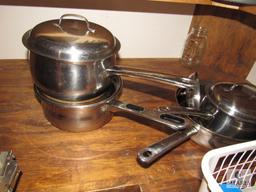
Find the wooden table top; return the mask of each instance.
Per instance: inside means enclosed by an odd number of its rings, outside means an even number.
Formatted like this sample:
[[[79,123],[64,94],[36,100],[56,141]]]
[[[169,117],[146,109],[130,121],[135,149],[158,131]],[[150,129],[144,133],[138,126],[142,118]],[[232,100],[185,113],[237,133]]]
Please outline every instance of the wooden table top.
[[[142,168],[136,161],[137,151],[167,136],[164,132],[160,131],[156,125],[152,125],[145,121],[139,120],[128,115],[115,115],[109,123],[100,129],[88,132],[76,133],[64,132],[52,126],[45,118],[40,105],[34,97],[32,80],[30,75],[28,63],[24,60],[0,60],[0,151],[13,150],[23,174],[17,188],[17,192],[59,192],[120,191],[143,191],[148,192],[169,191],[198,191],[202,177],[200,167],[202,157],[207,150],[191,141],[186,142],[169,153],[149,168]],[[174,105],[175,87],[168,86],[147,81],[124,78],[124,89],[120,100],[152,108],[163,105]],[[154,71],[186,76],[192,71],[181,67],[176,60],[142,60],[130,59],[119,61],[122,64]],[[202,77],[217,80],[235,78],[231,76],[217,74],[211,69],[201,69]]]

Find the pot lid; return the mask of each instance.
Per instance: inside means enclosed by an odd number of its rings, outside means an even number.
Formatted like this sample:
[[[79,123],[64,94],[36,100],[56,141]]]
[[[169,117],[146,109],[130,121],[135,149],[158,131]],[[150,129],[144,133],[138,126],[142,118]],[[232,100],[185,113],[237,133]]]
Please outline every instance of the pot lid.
[[[25,33],[23,37],[23,44],[31,51],[37,54],[51,58],[59,60],[64,60],[76,62],[87,60],[101,59],[110,56],[114,51],[118,51],[120,45],[118,41],[112,34],[112,33],[105,28],[97,24],[90,22],[84,17],[79,15],[71,14],[65,14],[57,20],[51,20],[40,23],[31,30]],[[73,17],[79,19],[72,19],[67,17]]]
[[[232,116],[238,119],[254,123],[256,122],[256,89],[253,85],[247,84],[243,84],[223,83],[219,83],[212,86],[209,95],[215,105],[220,109],[231,116]]]

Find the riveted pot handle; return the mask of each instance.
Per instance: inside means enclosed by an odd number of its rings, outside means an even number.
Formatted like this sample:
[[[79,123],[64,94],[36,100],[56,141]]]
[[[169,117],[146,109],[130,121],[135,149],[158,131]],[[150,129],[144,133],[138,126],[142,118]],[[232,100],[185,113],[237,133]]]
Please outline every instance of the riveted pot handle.
[[[184,88],[188,90],[191,94],[191,98],[188,99],[188,103],[189,107],[192,107],[196,109],[199,109],[200,105],[200,88],[199,79],[197,73],[193,73],[189,78],[184,77],[180,77],[164,74],[146,71],[137,69],[133,69],[128,67],[120,66],[113,66],[115,67],[105,69],[107,72],[112,75],[119,75],[132,77],[145,79],[149,79],[149,80],[176,86],[180,88]]]
[[[61,26],[62,20],[67,17],[75,17],[80,19],[84,21],[85,21],[87,28],[86,34],[90,33],[88,32],[94,33],[95,31],[95,29],[93,29],[90,27],[90,23],[89,22],[84,16],[76,14],[65,14],[60,17],[58,25]]]
[[[116,111],[116,110],[120,111],[124,111],[128,113],[133,114],[140,117],[159,123],[168,127],[166,131],[177,130],[182,130],[190,126],[191,122],[187,119],[179,116],[174,115],[169,113],[163,112],[156,110],[150,110],[143,107],[132,104],[119,101],[115,100],[113,100],[108,103],[111,107],[111,111]]]

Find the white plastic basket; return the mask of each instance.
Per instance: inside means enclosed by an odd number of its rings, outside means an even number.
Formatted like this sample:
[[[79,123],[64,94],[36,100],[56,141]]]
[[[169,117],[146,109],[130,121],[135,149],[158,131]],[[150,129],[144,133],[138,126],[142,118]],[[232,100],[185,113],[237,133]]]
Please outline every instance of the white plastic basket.
[[[256,179],[256,141],[247,142],[233,145],[216,149],[210,151],[205,154],[202,160],[201,166],[204,177],[200,187],[199,192],[206,192],[210,191],[214,192],[239,191],[256,191],[256,185],[255,187]],[[220,187],[222,185],[227,185],[225,186],[230,189],[226,190]]]

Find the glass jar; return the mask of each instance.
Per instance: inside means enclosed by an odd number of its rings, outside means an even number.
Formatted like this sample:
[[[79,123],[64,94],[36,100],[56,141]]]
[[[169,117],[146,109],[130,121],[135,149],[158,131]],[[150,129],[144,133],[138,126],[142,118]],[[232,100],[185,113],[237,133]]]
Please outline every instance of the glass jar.
[[[184,66],[195,69],[198,69],[199,67],[203,56],[207,41],[207,29],[203,27],[193,27],[187,37],[183,50],[181,58],[181,62]]]

